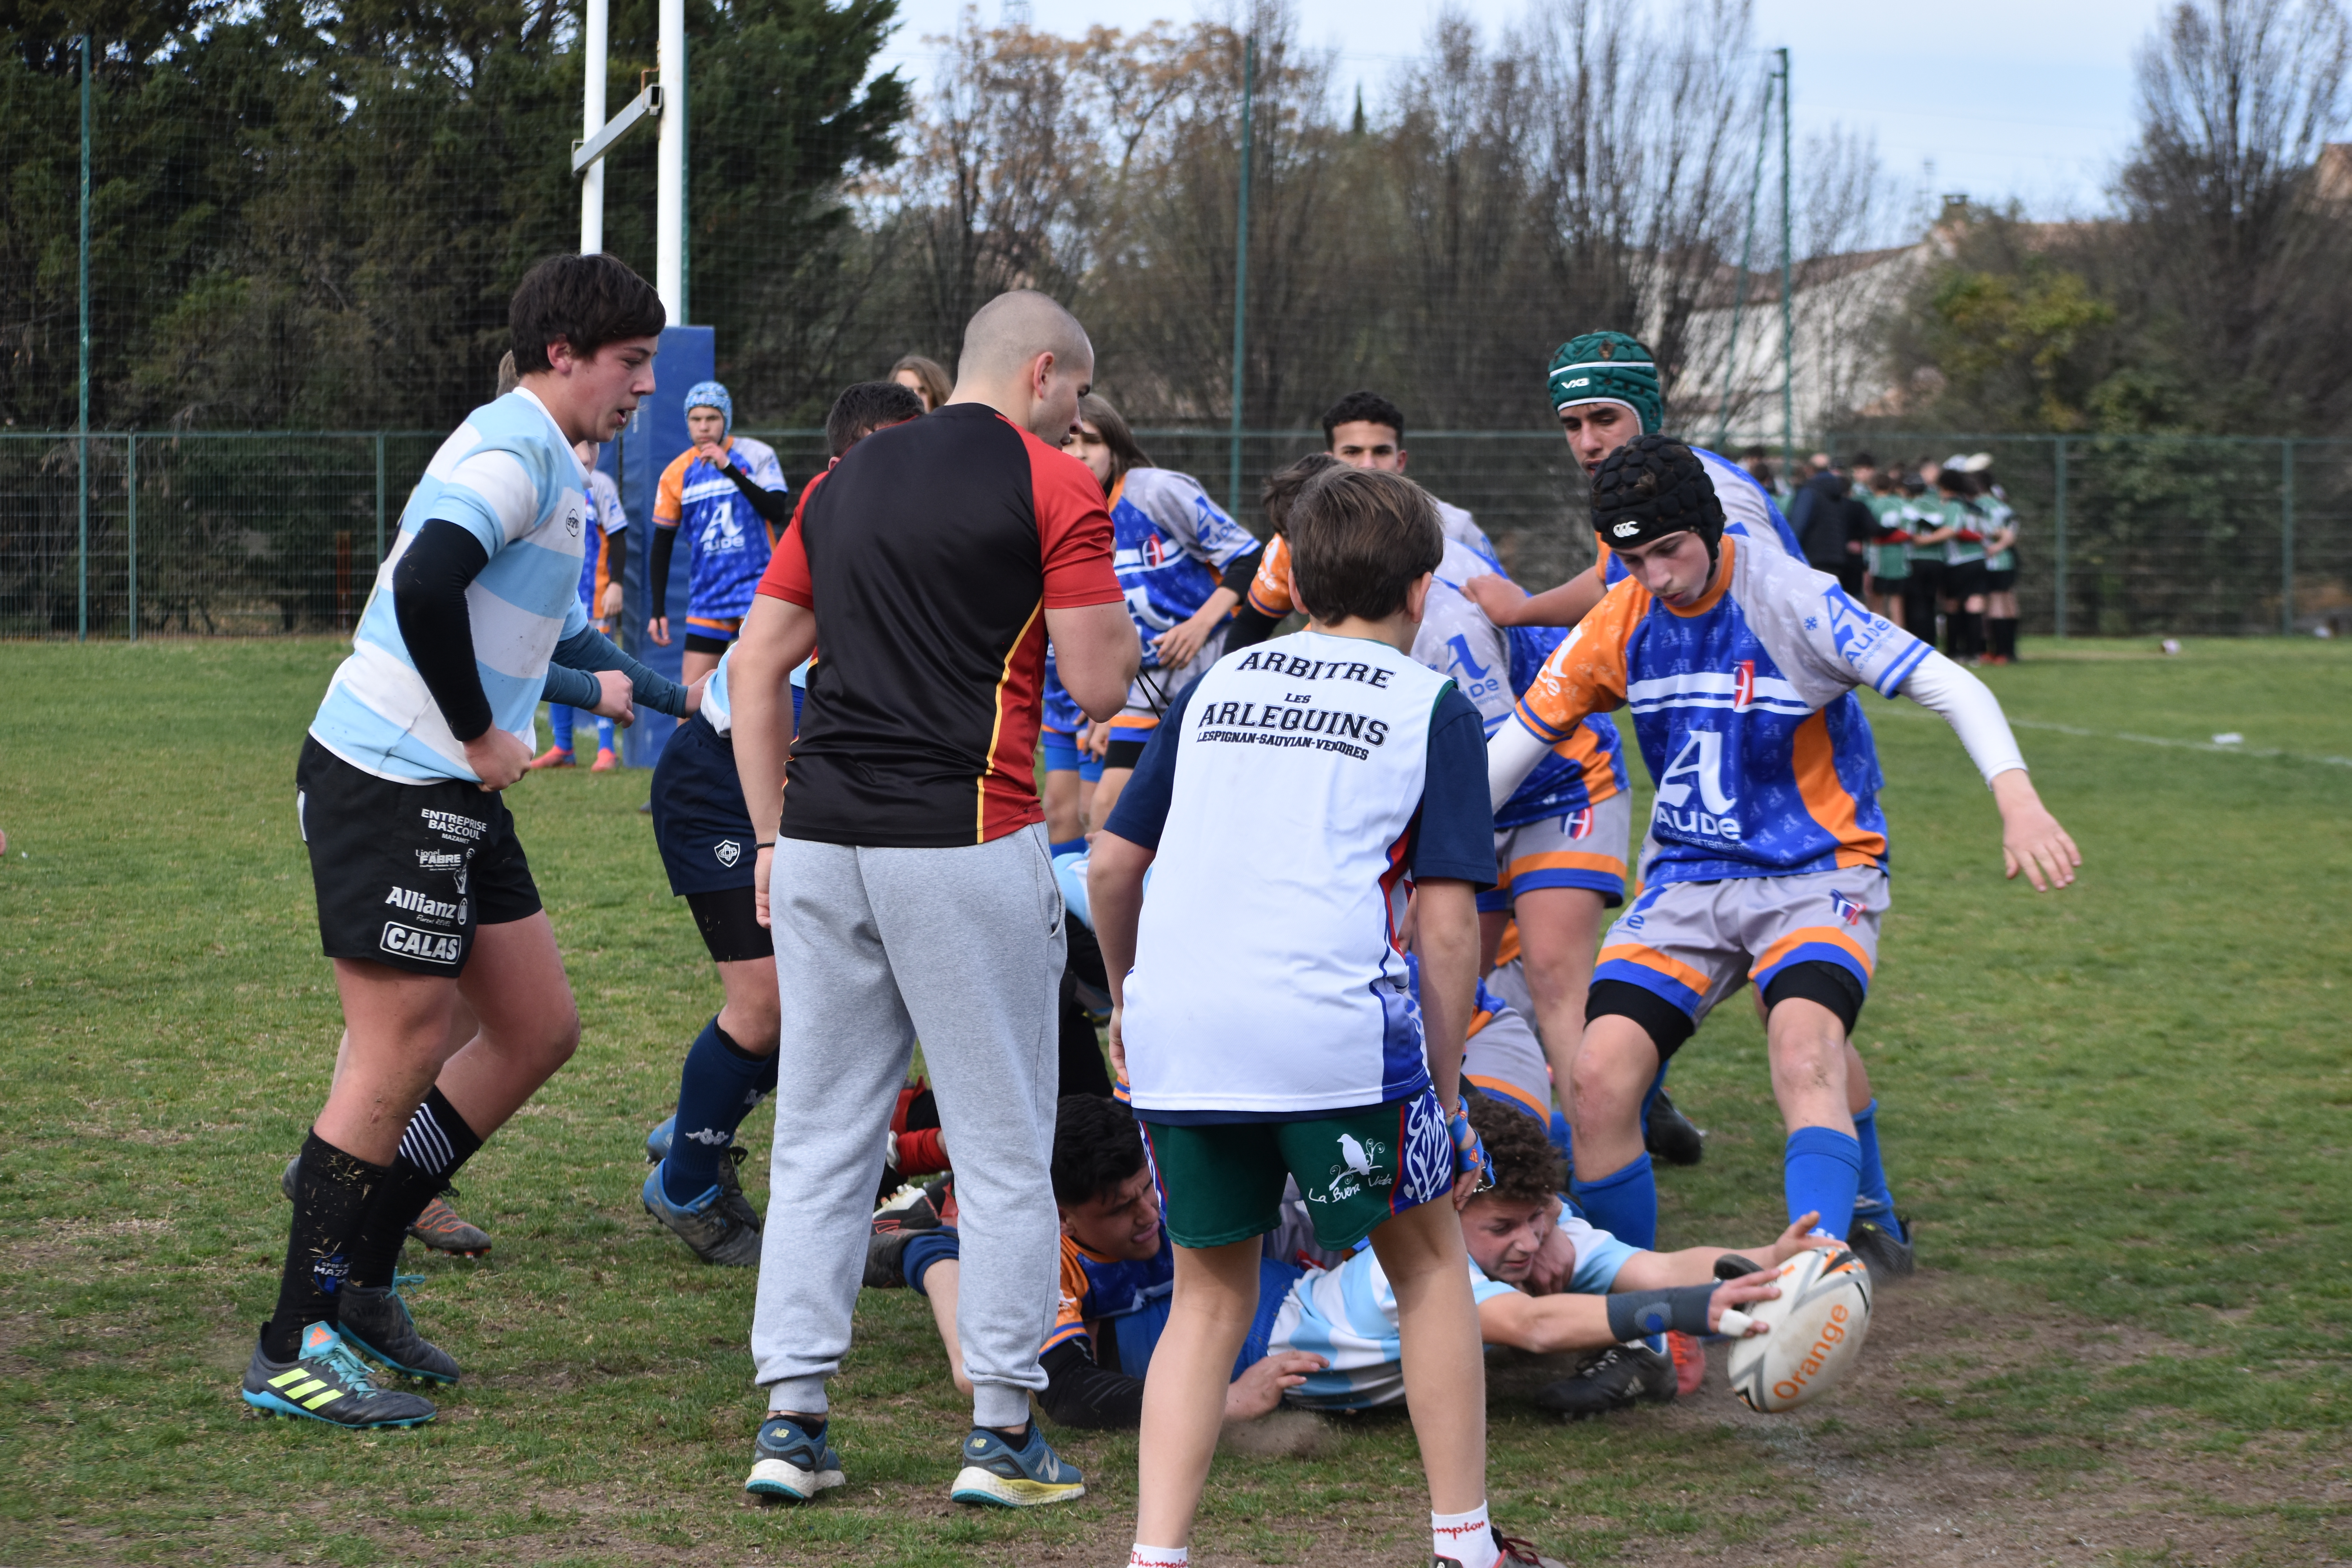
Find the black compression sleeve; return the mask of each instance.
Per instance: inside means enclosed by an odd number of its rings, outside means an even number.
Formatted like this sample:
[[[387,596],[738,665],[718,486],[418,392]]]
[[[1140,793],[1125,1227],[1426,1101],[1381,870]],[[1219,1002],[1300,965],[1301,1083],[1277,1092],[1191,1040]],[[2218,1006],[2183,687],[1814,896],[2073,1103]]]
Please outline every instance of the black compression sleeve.
[[[647,619],[667,616],[667,593],[671,562],[678,533],[678,526],[656,523],[652,542],[649,564],[650,611]]]
[[[1609,1331],[1621,1342],[1674,1330],[1698,1336],[1708,1332],[1709,1305],[1714,1287],[1696,1285],[1611,1295],[1607,1300]]]
[[[686,716],[687,689],[635,660],[592,626],[560,643],[552,655],[552,664],[581,671],[619,670],[630,679],[635,702],[678,719]],[[592,706],[595,699],[592,695],[587,704],[571,703],[574,706]]]
[[[1243,552],[1227,563],[1220,579],[1220,586],[1233,591],[1245,602],[1262,556],[1262,547]]]
[[[544,701],[582,710],[592,709],[602,695],[598,684],[587,671],[566,666],[559,661],[551,661],[543,680],[541,698]]]
[[[1227,637],[1225,647],[1228,652],[1254,646],[1266,639],[1281,623],[1283,617],[1270,616],[1249,603],[1244,593],[1244,601],[1237,609]]]
[[[790,497],[787,492],[769,489],[754,481],[739,465],[731,462],[724,470],[773,533],[789,523],[791,513]]]
[[[425,523],[396,565],[392,584],[397,625],[413,664],[455,737],[462,742],[479,737],[490,728],[494,718],[478,675],[465,590],[488,563],[488,551],[470,533],[454,522],[436,519]]]
[[[1038,1402],[1045,1414],[1060,1426],[1081,1429],[1135,1429],[1139,1428],[1143,1384],[1139,1379],[1094,1363],[1089,1341],[1080,1336],[1055,1347],[1039,1359],[1049,1381]]]

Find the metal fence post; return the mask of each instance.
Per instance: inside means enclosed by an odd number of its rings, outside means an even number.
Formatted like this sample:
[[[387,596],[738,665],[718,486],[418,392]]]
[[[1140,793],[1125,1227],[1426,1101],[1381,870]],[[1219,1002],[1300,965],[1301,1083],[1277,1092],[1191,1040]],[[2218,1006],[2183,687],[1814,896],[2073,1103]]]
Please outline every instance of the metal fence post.
[[[80,138],[79,258],[79,319],[78,515],[78,597],[77,640],[86,640],[89,627],[89,445],[91,331],[89,267],[91,143],[90,38],[86,32],[79,40]]]
[[[2294,628],[2294,440],[2291,438],[2282,438],[2281,505],[2281,580],[2282,595],[2280,627],[2282,635],[2292,635]]]
[[[1228,503],[1230,514],[1237,520],[1244,515],[1242,502],[1243,433],[1244,426],[1246,290],[1247,279],[1253,142],[1254,102],[1256,55],[1254,31],[1244,37],[1244,48],[1235,255],[1236,274],[1234,304]]]
[[[127,608],[128,640],[135,642],[138,635],[137,472],[136,466],[136,433],[126,434],[126,491]]]
[[[2055,437],[2054,540],[2055,558],[2053,620],[2053,635],[2061,639],[2068,636],[2068,542],[2067,538],[2068,437]]]
[[[379,574],[384,557],[385,486],[385,452],[383,433],[378,431],[373,437],[375,481],[374,529],[374,566]]]

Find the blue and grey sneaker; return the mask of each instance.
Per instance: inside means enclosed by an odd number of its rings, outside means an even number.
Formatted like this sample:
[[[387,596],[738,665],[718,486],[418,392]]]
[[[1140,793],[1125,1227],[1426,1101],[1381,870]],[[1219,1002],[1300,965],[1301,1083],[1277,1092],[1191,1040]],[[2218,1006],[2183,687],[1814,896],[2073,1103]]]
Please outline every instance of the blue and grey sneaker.
[[[376,1389],[364,1364],[332,1326],[322,1321],[309,1325],[299,1339],[297,1357],[285,1363],[271,1360],[258,1343],[242,1380],[241,1392],[244,1401],[265,1415],[303,1417],[350,1429],[415,1426],[433,1420],[437,1413],[431,1402],[414,1394]]]
[[[744,1486],[748,1492],[806,1501],[823,1490],[844,1485],[841,1457],[825,1439],[822,1429],[814,1434],[788,1415],[772,1414],[763,1422],[755,1439],[755,1464]]]
[[[338,1311],[341,1334],[352,1345],[393,1370],[413,1377],[446,1384],[457,1383],[461,1370],[452,1357],[418,1333],[399,1287],[424,1282],[424,1275],[398,1275],[389,1288],[364,1288],[346,1283],[340,1293]]]
[[[722,1180],[684,1205],[667,1199],[663,1184],[663,1164],[654,1165],[642,1186],[641,1199],[646,1211],[667,1226],[705,1263],[725,1267],[757,1268],[761,1262],[761,1229],[760,1219],[732,1180],[732,1163],[722,1160]]]
[[[1086,1495],[1083,1476],[1075,1467],[1061,1459],[1046,1442],[1036,1421],[1030,1422],[1023,1447],[1016,1449],[992,1430],[974,1426],[961,1448],[964,1466],[954,1480],[950,1496],[954,1502],[1018,1508],[1072,1500]]]
[[[1876,1281],[1906,1278],[1916,1273],[1916,1264],[1912,1224],[1902,1219],[1890,1205],[1864,1198],[1857,1203],[1846,1244],[1861,1258]]]
[[[674,1113],[649,1130],[645,1145],[647,1163],[657,1164],[667,1155],[675,1132],[676,1117]]]

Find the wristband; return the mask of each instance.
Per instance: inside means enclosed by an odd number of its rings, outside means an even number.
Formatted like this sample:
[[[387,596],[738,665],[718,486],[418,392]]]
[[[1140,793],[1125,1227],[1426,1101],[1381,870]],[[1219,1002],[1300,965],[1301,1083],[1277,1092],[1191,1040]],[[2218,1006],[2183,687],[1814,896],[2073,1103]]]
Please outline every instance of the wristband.
[[[1483,1142],[1464,1112],[1457,1110],[1449,1118],[1448,1130],[1454,1151],[1455,1177],[1475,1173],[1479,1177],[1475,1191],[1482,1192],[1491,1190],[1495,1184],[1492,1163],[1483,1146]]]
[[[1709,1303],[1715,1288],[1706,1284],[1610,1295],[1607,1300],[1609,1331],[1617,1341],[1628,1341],[1671,1331],[1697,1335],[1708,1333]]]
[[[759,849],[772,849],[774,846],[775,840],[760,841],[755,840],[755,851]]]

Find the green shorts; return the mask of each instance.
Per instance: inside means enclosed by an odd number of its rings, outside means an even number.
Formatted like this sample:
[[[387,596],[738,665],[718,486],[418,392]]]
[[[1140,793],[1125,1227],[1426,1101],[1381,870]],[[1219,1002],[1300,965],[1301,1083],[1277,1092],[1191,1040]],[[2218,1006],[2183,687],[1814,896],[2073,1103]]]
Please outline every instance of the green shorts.
[[[1197,1249],[1226,1245],[1265,1234],[1278,1224],[1286,1180],[1296,1175],[1320,1247],[1338,1252],[1360,1244],[1383,1220],[1450,1193],[1454,1179],[1454,1153],[1443,1110],[1432,1089],[1397,1100],[1297,1121],[1176,1125],[1152,1122],[1150,1111],[1139,1112],[1164,1210],[1168,1233],[1178,1246]]]

